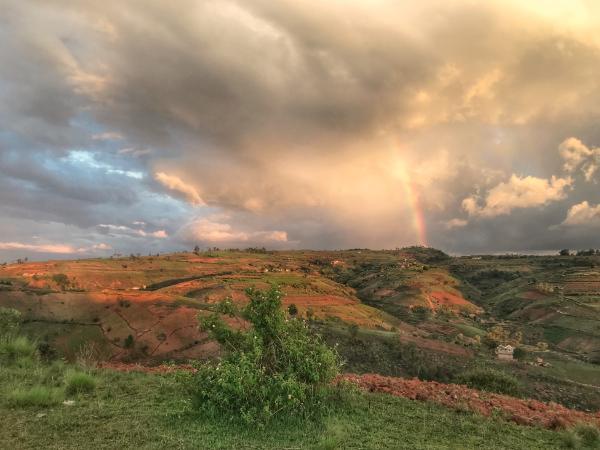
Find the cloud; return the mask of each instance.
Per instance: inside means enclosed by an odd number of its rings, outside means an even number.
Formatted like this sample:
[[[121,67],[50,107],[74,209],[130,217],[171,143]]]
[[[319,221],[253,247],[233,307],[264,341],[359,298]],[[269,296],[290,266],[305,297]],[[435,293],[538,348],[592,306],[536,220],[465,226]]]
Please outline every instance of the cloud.
[[[120,140],[124,139],[122,135],[120,133],[116,132],[102,132],[104,133],[93,134],[92,137],[93,140],[110,141]]]
[[[169,175],[163,172],[155,172],[155,178],[159,183],[180,197],[182,197],[187,201],[193,205],[198,206],[205,205],[197,190],[192,186],[186,183],[178,177],[173,175]]]
[[[559,149],[560,154],[564,161],[564,170],[570,173],[572,173],[580,167],[586,181],[592,181],[600,165],[600,148],[590,148],[583,144],[581,140],[572,137],[565,140],[560,144]]]
[[[450,229],[459,228],[466,226],[468,224],[468,220],[458,218],[454,218],[444,222],[444,226],[446,229]]]
[[[288,236],[286,232],[278,230],[260,231],[243,231],[235,228],[231,225],[222,221],[217,218],[208,217],[195,220],[185,226],[180,232],[183,240],[190,243],[199,242],[210,244],[228,244],[232,245],[239,244],[267,245],[288,243]]]
[[[176,5],[158,0],[140,2],[7,1],[0,10],[0,185],[0,229],[8,242],[24,242],[33,234],[62,242],[59,226],[69,225],[69,242],[76,249],[102,238],[119,251],[136,252],[145,245],[162,251],[179,247],[182,226],[201,214],[224,213],[229,217],[206,229],[206,235],[251,240],[267,239],[272,230],[287,230],[272,242],[309,248],[392,247],[417,243],[421,231],[428,227],[431,245],[448,246],[454,250],[514,248],[529,244],[534,233],[537,246],[555,245],[559,237],[538,224],[558,223],[565,217],[567,188],[571,203],[600,201],[592,183],[570,182],[570,177],[596,181],[598,172],[596,150],[581,143],[600,142],[597,119],[600,114],[600,9],[592,2],[429,0],[413,2],[217,0],[209,1],[184,0]],[[145,231],[101,228],[95,224],[129,224],[146,221]],[[486,221],[472,220],[467,228],[458,216],[465,209],[471,218],[486,217]],[[564,141],[560,153],[553,150],[567,136],[580,136]]]
[[[550,180],[529,176],[523,178],[513,174],[507,182],[502,182],[488,191],[485,197],[481,200],[475,196],[465,198],[462,203],[463,209],[471,216],[489,218],[509,214],[515,209],[538,207],[543,206],[551,202],[561,200],[567,196],[566,191],[572,184],[572,178],[559,178],[553,175]]]
[[[30,244],[18,242],[0,242],[0,250],[23,250],[27,251],[43,253],[62,254],[70,254],[77,253],[78,249],[66,244]]]
[[[588,201],[584,201],[574,205],[568,210],[567,215],[561,225],[566,226],[596,226],[600,225],[600,204],[596,205],[590,205]]]
[[[98,224],[97,227],[101,232],[106,233],[113,233],[118,235],[121,234],[131,236],[148,237],[152,237],[160,239],[164,239],[169,236],[166,230],[157,230],[152,232],[146,231],[142,228],[137,229],[122,225],[106,224]],[[142,222],[135,222],[133,223],[141,227],[145,227],[147,225]]]

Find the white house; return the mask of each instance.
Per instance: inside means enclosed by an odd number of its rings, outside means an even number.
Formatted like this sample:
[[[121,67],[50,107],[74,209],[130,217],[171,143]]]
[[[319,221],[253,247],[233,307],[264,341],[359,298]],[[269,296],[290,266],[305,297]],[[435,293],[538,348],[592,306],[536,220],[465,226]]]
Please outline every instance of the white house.
[[[514,347],[510,345],[498,345],[495,351],[496,354],[498,359],[503,360],[513,360]]]

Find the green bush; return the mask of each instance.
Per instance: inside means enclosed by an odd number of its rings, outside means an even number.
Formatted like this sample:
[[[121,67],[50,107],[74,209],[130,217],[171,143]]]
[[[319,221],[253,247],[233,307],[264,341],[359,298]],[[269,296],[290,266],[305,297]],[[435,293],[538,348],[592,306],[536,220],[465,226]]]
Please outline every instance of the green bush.
[[[330,384],[338,373],[340,365],[337,353],[324,344],[321,338],[311,333],[306,323],[299,319],[287,319],[281,305],[281,292],[274,287],[267,291],[252,289],[246,291],[250,301],[240,314],[253,325],[250,330],[233,330],[225,324],[217,312],[200,319],[202,329],[208,331],[222,346],[227,353],[217,365],[205,364],[199,365],[197,373],[192,375],[189,385],[194,406],[208,415],[223,416],[229,420],[240,420],[246,423],[264,424],[274,418],[294,416],[309,417],[325,408],[334,388]],[[229,300],[219,309],[231,316],[238,314]]]
[[[513,376],[500,371],[489,368],[479,368],[470,370],[462,374],[457,377],[457,382],[467,385],[469,387],[481,390],[510,395],[518,395],[520,392],[520,388],[518,380]]]
[[[62,399],[60,390],[50,388],[43,386],[35,386],[30,388],[19,388],[15,389],[7,395],[7,402],[10,407],[47,407],[59,404]]]
[[[513,357],[518,360],[526,360],[529,355],[529,353],[525,349],[521,347],[516,347],[518,348],[515,348],[513,353]]]
[[[96,381],[94,377],[88,373],[76,371],[72,371],[67,373],[65,377],[65,385],[66,383],[65,392],[67,395],[84,394],[90,393],[94,391],[96,386]]]
[[[20,326],[21,322],[21,314],[19,311],[12,308],[8,308],[0,307],[0,336],[11,336],[15,334],[18,330]]]
[[[37,360],[38,354],[37,349],[37,345],[26,337],[22,336],[5,336],[0,339],[0,360],[2,363],[10,365],[27,361],[33,361]]]

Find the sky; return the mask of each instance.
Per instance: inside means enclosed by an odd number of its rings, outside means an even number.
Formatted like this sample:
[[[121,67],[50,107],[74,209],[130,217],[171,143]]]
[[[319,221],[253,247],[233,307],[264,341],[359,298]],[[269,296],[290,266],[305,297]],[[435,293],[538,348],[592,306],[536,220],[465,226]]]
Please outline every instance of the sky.
[[[523,252],[600,247],[600,3],[594,0],[517,1],[433,0],[406,2],[391,0],[179,0],[175,3],[155,0],[0,0],[0,260],[92,257],[134,253],[145,254],[194,248],[263,246],[273,249],[395,248],[410,245],[433,246],[454,254],[518,251]]]

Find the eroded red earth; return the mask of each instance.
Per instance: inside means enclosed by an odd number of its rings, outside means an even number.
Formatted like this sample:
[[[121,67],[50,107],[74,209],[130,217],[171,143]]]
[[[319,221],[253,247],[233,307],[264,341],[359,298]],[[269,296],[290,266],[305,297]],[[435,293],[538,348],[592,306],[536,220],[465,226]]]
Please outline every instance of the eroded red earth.
[[[519,399],[505,395],[483,392],[460,385],[421,381],[417,379],[408,379],[382,376],[375,374],[356,375],[352,374],[344,374],[338,379],[350,382],[369,392],[380,392],[419,401],[430,401],[457,410],[468,410],[485,416],[489,416],[496,411],[500,412],[509,420],[521,425],[540,426],[551,429],[565,428],[580,422],[585,422],[600,425],[600,411],[594,414],[570,409],[552,402],[546,403],[529,399]]]

